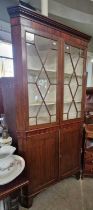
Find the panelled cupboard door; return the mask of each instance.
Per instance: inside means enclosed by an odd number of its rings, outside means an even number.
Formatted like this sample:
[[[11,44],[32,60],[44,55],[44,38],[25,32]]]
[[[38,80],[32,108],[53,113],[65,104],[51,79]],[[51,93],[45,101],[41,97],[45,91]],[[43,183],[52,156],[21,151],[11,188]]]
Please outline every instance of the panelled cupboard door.
[[[80,153],[81,137],[81,132],[80,125],[76,124],[73,125],[69,124],[71,125],[66,125],[61,129],[60,140],[60,178],[69,175],[75,171],[79,171],[80,169]]]
[[[27,147],[27,151],[29,159],[29,174],[30,176],[32,193],[38,192],[40,190],[46,186],[50,183],[55,182],[56,179],[57,181],[58,175],[58,155],[59,153],[58,148],[59,150],[58,143],[58,131],[54,131],[54,132],[45,133],[41,134],[32,135],[28,137],[27,138],[27,142],[28,146]]]
[[[26,61],[27,65],[26,67],[27,71],[27,75],[28,95],[28,117],[29,121],[28,126],[35,127],[40,127],[40,125],[50,124],[54,123],[59,122],[59,116],[58,112],[59,108],[58,109],[59,103],[58,99],[59,101],[58,95],[59,91],[58,72],[58,63],[59,55],[58,57],[60,45],[58,39],[53,39],[51,35],[48,38],[42,35],[36,34],[30,32],[26,32],[26,55],[27,59]]]

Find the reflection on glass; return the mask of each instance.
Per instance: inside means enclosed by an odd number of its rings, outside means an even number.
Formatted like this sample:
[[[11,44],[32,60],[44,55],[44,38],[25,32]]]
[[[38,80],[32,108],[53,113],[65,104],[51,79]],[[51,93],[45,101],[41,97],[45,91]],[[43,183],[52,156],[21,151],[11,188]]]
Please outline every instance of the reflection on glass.
[[[29,125],[35,125],[56,122],[56,94],[57,76],[56,74],[58,66],[57,67],[58,59],[58,48],[57,41],[53,40],[47,38],[32,34],[33,33],[26,32],[26,36],[27,56],[27,64],[28,84],[28,89],[29,109]]]

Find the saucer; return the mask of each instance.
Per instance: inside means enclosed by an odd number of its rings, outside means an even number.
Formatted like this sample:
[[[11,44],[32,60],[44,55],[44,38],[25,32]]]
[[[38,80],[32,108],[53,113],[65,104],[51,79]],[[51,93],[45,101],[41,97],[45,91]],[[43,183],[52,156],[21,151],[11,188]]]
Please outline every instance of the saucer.
[[[7,171],[7,173],[3,175],[0,174],[0,185],[3,185],[8,183],[15,179],[18,175],[19,176],[24,169],[25,165],[25,162],[23,158],[17,155],[13,155],[14,157],[14,162],[13,167],[12,165],[9,169],[9,171]]]

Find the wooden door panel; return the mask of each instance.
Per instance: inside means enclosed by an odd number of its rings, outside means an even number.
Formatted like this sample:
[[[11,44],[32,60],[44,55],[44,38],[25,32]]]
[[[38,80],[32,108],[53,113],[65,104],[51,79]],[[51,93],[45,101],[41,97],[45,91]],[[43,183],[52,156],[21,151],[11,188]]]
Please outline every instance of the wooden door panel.
[[[61,129],[61,133],[60,146],[60,176],[62,176],[62,177],[66,174],[70,174],[70,172],[75,170],[75,169],[80,167],[80,150],[81,134],[81,130],[79,125],[78,127],[75,123],[75,125],[72,126],[72,125],[69,126],[67,125]]]
[[[28,158],[29,168],[28,167],[29,174],[32,184],[32,192],[36,192],[41,189],[50,182],[54,182],[54,180],[56,180],[58,176],[58,138],[58,130],[57,132],[53,132],[40,134],[33,135],[28,137],[27,145],[28,149],[27,150],[28,154]]]

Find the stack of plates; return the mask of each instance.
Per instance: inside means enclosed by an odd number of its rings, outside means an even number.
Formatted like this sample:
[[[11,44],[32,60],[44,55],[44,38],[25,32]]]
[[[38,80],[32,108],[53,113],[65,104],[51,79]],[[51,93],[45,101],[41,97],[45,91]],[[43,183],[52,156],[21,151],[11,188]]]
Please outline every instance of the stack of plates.
[[[24,170],[25,164],[25,162],[23,158],[17,155],[13,155],[13,162],[7,167],[9,168],[0,168],[0,185],[3,185],[8,183],[15,179],[19,174],[22,174],[20,173]]]

